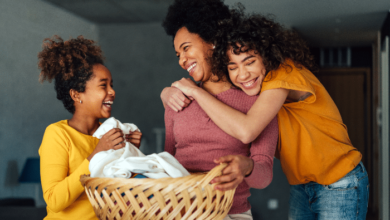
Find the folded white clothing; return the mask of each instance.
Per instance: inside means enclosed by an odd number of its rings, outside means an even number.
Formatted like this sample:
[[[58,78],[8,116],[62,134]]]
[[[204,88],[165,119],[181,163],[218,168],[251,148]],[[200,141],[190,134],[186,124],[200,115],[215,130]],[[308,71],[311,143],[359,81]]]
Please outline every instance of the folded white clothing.
[[[121,169],[117,170],[114,174],[113,172],[113,177],[116,178],[130,178],[132,174],[131,172],[126,169]]]
[[[179,177],[190,175],[188,171],[170,154],[168,152],[164,152],[157,154],[153,154],[146,156],[132,144],[126,141],[126,147],[116,150],[109,150],[100,152],[94,155],[90,162],[89,167],[91,177],[112,177],[128,178],[132,176],[132,173],[140,173],[150,178]],[[101,124],[93,136],[100,139],[105,133],[114,128],[120,128],[124,134],[128,134],[132,131],[138,130],[137,126],[127,123],[123,124],[119,121],[112,117]]]

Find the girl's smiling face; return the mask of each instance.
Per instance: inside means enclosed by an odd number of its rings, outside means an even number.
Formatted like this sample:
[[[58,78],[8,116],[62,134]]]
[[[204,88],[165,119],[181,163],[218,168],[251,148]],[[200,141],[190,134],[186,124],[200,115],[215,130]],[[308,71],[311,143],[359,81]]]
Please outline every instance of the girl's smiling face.
[[[179,65],[184,69],[188,71],[190,76],[196,81],[200,81],[204,82],[209,80],[212,74],[211,71],[211,67],[207,60],[210,56],[212,51],[212,44],[205,42],[198,34],[190,33],[186,27],[183,27],[177,31],[174,40],[174,47],[177,55],[179,59]]]
[[[233,53],[231,48],[227,51],[229,58],[229,62],[227,66],[230,78],[233,84],[238,87],[242,89],[247,95],[252,96],[260,94],[262,83],[266,74],[266,69],[263,63],[262,57],[254,51],[252,50],[245,52],[243,52],[237,55]]]
[[[81,103],[77,103],[76,111],[80,111],[88,117],[101,118],[107,118],[111,116],[111,111],[113,102],[115,98],[115,92],[113,88],[113,83],[110,71],[102,64],[95,64],[92,69],[93,73],[92,78],[86,82],[85,92],[79,93]]]

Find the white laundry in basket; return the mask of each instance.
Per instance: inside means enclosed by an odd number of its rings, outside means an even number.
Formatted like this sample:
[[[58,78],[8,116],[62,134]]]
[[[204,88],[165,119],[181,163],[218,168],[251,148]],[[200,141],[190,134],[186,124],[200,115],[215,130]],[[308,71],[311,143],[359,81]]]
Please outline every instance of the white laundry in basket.
[[[190,175],[188,171],[169,153],[165,152],[145,156],[139,149],[127,141],[125,147],[117,150],[112,149],[100,152],[94,155],[90,162],[89,167],[91,177],[117,177],[128,178],[132,176],[132,173],[140,173],[150,178],[179,177]],[[128,134],[132,131],[140,130],[133,124],[125,123],[123,124],[113,117],[111,117],[101,124],[93,136],[100,139],[107,132],[114,128],[119,128],[123,131],[124,135]]]

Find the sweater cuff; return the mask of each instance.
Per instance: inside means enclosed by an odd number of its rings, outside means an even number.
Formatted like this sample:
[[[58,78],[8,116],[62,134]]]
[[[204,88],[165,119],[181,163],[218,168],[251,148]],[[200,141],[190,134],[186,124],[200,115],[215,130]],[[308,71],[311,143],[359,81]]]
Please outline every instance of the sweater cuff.
[[[247,176],[245,178],[245,182],[252,188],[256,188],[256,185],[258,185],[260,181],[259,180],[260,175],[262,168],[260,164],[256,163],[254,163],[253,169],[251,173]]]

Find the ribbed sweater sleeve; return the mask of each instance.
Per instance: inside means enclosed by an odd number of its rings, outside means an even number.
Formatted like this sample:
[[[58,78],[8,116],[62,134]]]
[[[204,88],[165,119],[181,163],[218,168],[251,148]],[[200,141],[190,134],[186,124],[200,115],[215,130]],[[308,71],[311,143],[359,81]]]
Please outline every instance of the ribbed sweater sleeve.
[[[81,174],[89,174],[89,161],[85,159],[74,172],[69,175],[69,144],[70,144],[65,135],[66,132],[55,126],[51,125],[46,129],[39,152],[40,156],[40,165],[41,179],[44,199],[48,207],[54,212],[59,212],[63,210],[73,203],[84,191],[84,189],[79,180]]]
[[[277,144],[278,136],[278,124],[277,117],[275,117],[257,138],[252,142],[250,150],[251,154],[250,158],[254,161],[254,166],[252,171],[250,175],[245,178],[246,183],[252,188],[262,189],[266,187],[271,183],[273,176],[273,159],[275,152]]]
[[[164,119],[165,121],[165,151],[166,151],[172,155],[175,156],[176,151],[175,142],[176,144],[173,130],[173,117],[174,111],[168,107],[167,107],[165,111]]]

